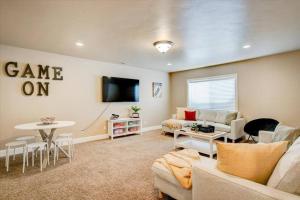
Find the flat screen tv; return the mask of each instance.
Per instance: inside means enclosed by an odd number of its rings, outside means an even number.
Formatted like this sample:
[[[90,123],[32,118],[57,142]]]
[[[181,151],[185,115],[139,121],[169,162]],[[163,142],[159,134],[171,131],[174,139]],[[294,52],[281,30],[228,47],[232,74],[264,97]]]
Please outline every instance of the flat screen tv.
[[[102,101],[105,102],[138,102],[139,100],[139,80],[135,79],[120,78],[103,76],[102,79]]]

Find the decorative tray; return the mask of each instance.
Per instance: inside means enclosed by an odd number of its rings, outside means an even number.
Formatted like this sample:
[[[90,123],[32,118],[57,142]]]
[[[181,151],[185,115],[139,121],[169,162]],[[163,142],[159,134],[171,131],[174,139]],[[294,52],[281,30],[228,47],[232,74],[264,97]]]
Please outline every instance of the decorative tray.
[[[206,133],[213,133],[215,131],[215,127],[210,125],[207,126],[197,125],[197,129],[199,129],[196,131],[200,131]]]

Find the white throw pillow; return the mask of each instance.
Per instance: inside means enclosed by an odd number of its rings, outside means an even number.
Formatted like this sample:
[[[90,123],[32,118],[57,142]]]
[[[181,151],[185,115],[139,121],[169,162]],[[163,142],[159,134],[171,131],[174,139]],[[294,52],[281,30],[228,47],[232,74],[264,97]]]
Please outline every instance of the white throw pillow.
[[[286,192],[293,193],[299,195],[300,193],[300,136],[295,142],[289,149],[282,157],[277,164],[271,176],[268,181],[267,186],[269,186]]]
[[[217,116],[217,112],[213,110],[200,110],[199,119],[199,120],[203,120],[201,121],[205,120],[213,122],[215,122],[216,116]]]
[[[215,122],[221,123],[223,124],[230,125],[232,120],[235,120],[237,117],[237,112],[223,111],[219,111],[215,112],[217,113],[215,118]]]
[[[187,110],[187,108],[183,107],[177,107],[176,118],[176,119],[180,120],[184,120],[185,118],[185,110]]]
[[[225,124],[226,122],[226,116],[227,116],[229,112],[227,111],[217,111],[216,118],[215,117],[215,122]]]
[[[272,136],[272,140],[273,142],[284,141],[289,141],[290,144],[294,141],[295,137],[294,139],[296,129],[292,127],[287,126],[280,124],[278,125],[277,125]]]

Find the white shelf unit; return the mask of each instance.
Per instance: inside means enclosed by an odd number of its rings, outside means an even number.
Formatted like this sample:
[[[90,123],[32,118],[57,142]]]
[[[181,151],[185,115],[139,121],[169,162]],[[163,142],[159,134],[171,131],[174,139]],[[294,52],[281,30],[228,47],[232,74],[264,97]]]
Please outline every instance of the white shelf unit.
[[[142,120],[139,118],[118,118],[120,119],[112,120],[108,120],[108,134],[109,134],[111,139],[113,140],[115,137],[128,135],[135,134],[141,134],[142,126]]]

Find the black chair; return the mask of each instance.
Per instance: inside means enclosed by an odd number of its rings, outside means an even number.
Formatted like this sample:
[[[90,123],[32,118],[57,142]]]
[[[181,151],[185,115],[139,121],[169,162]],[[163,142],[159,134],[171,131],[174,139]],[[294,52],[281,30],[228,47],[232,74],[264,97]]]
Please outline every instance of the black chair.
[[[277,120],[268,118],[260,118],[251,121],[246,124],[244,128],[244,132],[245,132],[250,135],[249,136],[247,140],[248,142],[250,138],[255,142],[256,142],[253,136],[258,136],[260,130],[269,131],[274,131],[276,127],[279,123]]]

